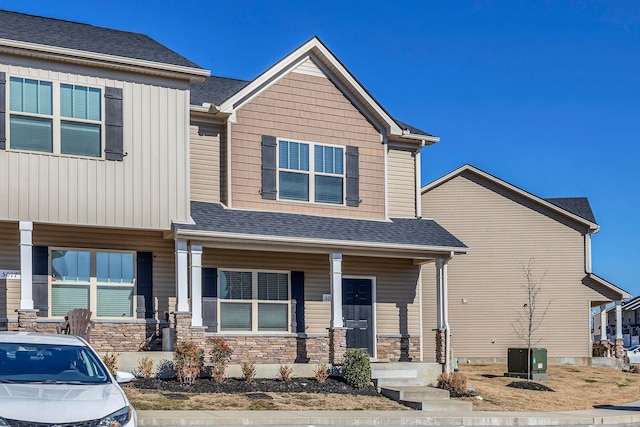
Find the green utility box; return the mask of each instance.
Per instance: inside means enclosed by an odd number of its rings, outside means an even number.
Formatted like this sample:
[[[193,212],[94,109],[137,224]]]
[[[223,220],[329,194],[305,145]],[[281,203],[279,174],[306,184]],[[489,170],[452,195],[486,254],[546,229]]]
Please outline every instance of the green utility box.
[[[546,348],[531,348],[530,359],[528,362],[527,358],[527,348],[508,348],[508,371],[505,376],[527,378],[527,366],[529,363],[531,376],[530,379],[537,380],[547,380],[547,352]]]

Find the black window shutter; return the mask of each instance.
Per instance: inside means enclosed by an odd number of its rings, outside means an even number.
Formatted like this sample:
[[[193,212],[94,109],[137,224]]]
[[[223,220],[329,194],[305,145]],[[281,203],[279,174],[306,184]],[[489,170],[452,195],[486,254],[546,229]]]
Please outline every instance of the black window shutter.
[[[38,317],[48,317],[48,246],[32,246],[32,295],[35,309],[39,310],[37,314]]]
[[[203,325],[207,328],[207,332],[217,332],[217,268],[202,268],[202,309]]]
[[[123,143],[123,103],[122,88],[105,87],[105,94],[105,156],[106,160],[122,161],[124,156]]]
[[[6,110],[6,75],[4,72],[0,72],[0,149],[6,149],[6,118],[5,114]]]
[[[296,332],[301,333],[305,332],[304,298],[304,272],[300,271],[291,271],[291,298],[296,301]]]
[[[153,256],[152,252],[137,252],[136,292],[137,302],[137,318],[154,318],[153,286]]]
[[[202,297],[210,297],[214,298],[217,297],[217,268],[202,268]]]
[[[347,146],[345,151],[346,157],[346,202],[347,206],[352,206],[356,207],[360,205],[359,188],[359,151],[357,146]]]
[[[276,179],[277,175],[276,166],[276,155],[277,147],[276,138],[273,136],[262,135],[262,187],[261,194],[263,199],[276,200]]]

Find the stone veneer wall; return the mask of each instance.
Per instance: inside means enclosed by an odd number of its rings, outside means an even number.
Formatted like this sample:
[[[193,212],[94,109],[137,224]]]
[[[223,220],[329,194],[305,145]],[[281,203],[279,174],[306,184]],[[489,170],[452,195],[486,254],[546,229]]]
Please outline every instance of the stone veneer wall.
[[[436,362],[442,364],[446,363],[446,330],[442,329],[436,330]]]
[[[224,339],[234,351],[230,363],[240,363],[246,361],[257,364],[325,363],[329,363],[329,337],[256,336],[236,336],[216,335],[216,337]],[[206,358],[211,348],[205,341],[204,345]]]
[[[402,336],[404,337],[377,337],[377,360],[381,362],[414,361],[420,361],[420,341],[419,337]]]

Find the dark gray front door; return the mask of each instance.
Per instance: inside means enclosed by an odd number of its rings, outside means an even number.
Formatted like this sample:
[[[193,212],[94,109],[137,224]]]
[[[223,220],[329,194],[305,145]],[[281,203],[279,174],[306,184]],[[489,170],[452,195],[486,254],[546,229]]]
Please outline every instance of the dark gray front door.
[[[347,344],[347,348],[363,348],[373,357],[372,287],[372,279],[351,279],[345,278],[342,280],[343,298],[343,309],[344,325],[347,329],[346,334]]]

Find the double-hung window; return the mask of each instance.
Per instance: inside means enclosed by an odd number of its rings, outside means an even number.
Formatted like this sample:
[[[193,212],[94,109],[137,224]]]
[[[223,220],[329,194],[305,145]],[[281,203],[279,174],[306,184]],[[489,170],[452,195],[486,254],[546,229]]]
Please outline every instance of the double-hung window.
[[[289,332],[290,318],[290,282],[288,273],[280,272],[242,271],[222,270],[219,275],[219,301],[220,331],[249,332]]]
[[[11,149],[35,151],[92,157],[101,157],[102,153],[103,116],[102,111],[102,89],[77,85],[50,82],[11,76],[9,89],[10,129],[9,139]]]
[[[123,252],[91,250],[54,249],[51,252],[51,271],[50,297],[51,315],[56,317],[65,315],[74,308],[81,308],[90,309],[97,317],[124,318],[134,317],[133,297],[135,278],[134,273],[135,261],[133,252]]]
[[[278,143],[278,192],[280,200],[313,201],[319,203],[344,204],[344,189],[345,181],[344,158],[345,152],[344,147],[284,140],[280,139]]]

